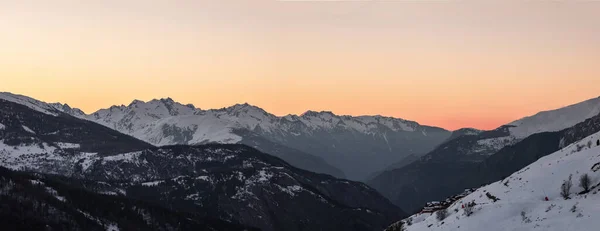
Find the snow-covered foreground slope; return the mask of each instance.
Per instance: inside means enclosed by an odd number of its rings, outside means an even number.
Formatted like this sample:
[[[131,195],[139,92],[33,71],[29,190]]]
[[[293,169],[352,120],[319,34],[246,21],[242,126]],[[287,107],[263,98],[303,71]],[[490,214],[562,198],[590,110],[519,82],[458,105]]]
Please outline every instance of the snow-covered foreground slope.
[[[598,144],[600,137],[600,133],[596,133],[559,151],[544,157],[515,173],[505,179],[480,188],[473,193],[456,202],[447,209],[449,216],[442,221],[438,221],[436,214],[420,214],[414,215],[407,219],[412,220],[412,225],[404,225],[408,231],[433,230],[447,231],[454,230],[484,230],[488,231],[503,230],[597,230],[600,226],[600,174],[598,168],[600,164],[600,148]],[[571,199],[564,200],[560,193],[561,184],[572,177]],[[588,193],[583,193],[584,189],[579,186],[579,179],[584,174],[588,174],[591,180],[592,189]],[[469,216],[465,215],[463,205],[472,201],[476,203],[473,214]],[[486,194],[499,198],[495,203]],[[547,202],[544,197],[549,197]]]

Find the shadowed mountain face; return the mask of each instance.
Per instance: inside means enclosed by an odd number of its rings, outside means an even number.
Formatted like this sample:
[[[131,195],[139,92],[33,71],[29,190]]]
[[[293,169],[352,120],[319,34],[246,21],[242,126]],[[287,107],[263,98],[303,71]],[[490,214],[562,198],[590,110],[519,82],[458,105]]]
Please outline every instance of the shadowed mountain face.
[[[440,128],[424,126],[412,121],[380,116],[339,116],[329,112],[319,112],[309,111],[299,116],[293,115],[278,117],[252,105],[240,104],[217,110],[202,110],[190,105],[182,105],[168,98],[146,102],[136,100],[127,106],[122,105],[100,110],[89,115],[71,114],[98,123],[158,146],[182,144],[231,143],[247,144],[262,151],[279,157],[297,167],[312,171],[355,180],[363,180],[370,174],[385,168],[391,163],[397,162],[410,155],[421,155],[430,151],[450,136],[450,132]],[[67,108],[66,113],[78,110],[58,105],[57,108]]]
[[[381,126],[377,128],[377,132],[371,133],[366,133],[351,131],[341,127],[330,129],[324,129],[293,133],[297,135],[281,134],[273,134],[262,131],[261,135],[284,145],[323,157],[329,163],[341,169],[346,174],[349,179],[358,180],[365,180],[369,174],[380,170],[386,167],[391,163],[399,161],[411,155],[421,155],[429,151],[448,137],[449,133],[442,129],[423,126],[416,127],[421,131],[394,131],[386,127]]]
[[[149,203],[120,196],[104,195],[73,187],[74,181],[66,178],[36,174],[17,173],[0,166],[0,224],[4,230],[135,230],[258,230],[258,229],[217,219],[204,217],[193,213],[177,212]]]
[[[457,194],[468,188],[476,187],[499,180],[544,156],[556,151],[564,146],[577,141],[600,130],[600,98],[596,98],[574,105],[552,111],[544,112],[514,122],[494,130],[459,136],[449,140],[418,160],[401,168],[386,171],[369,181],[369,185],[375,188],[406,211],[413,212],[421,208],[429,201],[441,200],[449,196]]]
[[[30,104],[22,104],[0,98],[0,165],[17,170],[64,176],[64,183],[76,188],[83,188],[89,191],[125,197],[155,204],[169,211],[228,221],[266,230],[380,230],[405,215],[401,210],[366,184],[335,178],[325,174],[318,174],[297,168],[278,158],[242,144],[212,144],[197,146],[167,146],[159,148],[95,123],[79,119],[55,110],[38,101],[27,99]],[[284,149],[274,149],[285,155]],[[266,142],[257,138],[255,142]]]
[[[213,144],[199,147],[181,146],[171,146],[124,155],[114,158],[90,160],[89,168],[81,173],[85,178],[107,183],[98,186],[102,190],[117,193],[123,192],[130,197],[157,202],[164,205],[191,212],[204,212],[208,214],[218,214],[220,218],[233,221],[267,230],[380,230],[396,218],[405,216],[402,212],[384,197],[364,184],[333,178],[327,175],[308,172],[291,166],[279,159],[241,145],[221,145]],[[88,188],[98,187],[89,185]]]

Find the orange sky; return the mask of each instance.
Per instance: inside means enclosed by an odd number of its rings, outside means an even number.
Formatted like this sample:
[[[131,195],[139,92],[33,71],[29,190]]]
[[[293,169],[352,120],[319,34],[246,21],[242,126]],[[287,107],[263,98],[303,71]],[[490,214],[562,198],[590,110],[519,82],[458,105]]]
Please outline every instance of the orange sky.
[[[600,2],[584,1],[541,2],[519,1],[504,2],[450,1],[343,1],[274,1],[268,0],[158,1],[126,0],[82,1],[3,0],[0,9],[0,90],[23,94],[47,101],[65,102],[89,112],[115,104],[127,104],[134,99],[148,100],[153,98],[168,97],[203,108],[217,108],[243,102],[249,102],[277,115],[299,114],[307,110],[330,110],[337,114],[379,114],[403,118],[451,129],[470,127],[489,129],[541,110],[553,109],[600,95]]]

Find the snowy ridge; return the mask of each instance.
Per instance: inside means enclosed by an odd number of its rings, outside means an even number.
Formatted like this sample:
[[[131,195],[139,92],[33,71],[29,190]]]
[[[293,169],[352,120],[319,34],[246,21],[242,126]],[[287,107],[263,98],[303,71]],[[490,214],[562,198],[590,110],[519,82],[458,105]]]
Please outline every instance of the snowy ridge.
[[[517,138],[524,138],[535,133],[557,131],[573,126],[578,123],[594,116],[600,114],[600,97],[598,97],[558,109],[540,112],[532,116],[526,117],[508,124],[509,125],[514,127],[509,128],[511,134]]]
[[[0,92],[0,100],[4,100],[20,104],[28,107],[34,110],[50,115],[56,116],[59,114],[58,113],[57,109],[52,106],[48,104],[23,95],[18,95],[6,92]]]
[[[107,109],[102,109],[83,118],[93,121],[156,145],[183,144],[199,144],[212,142],[221,143],[239,143],[242,138],[234,133],[233,129],[246,129],[252,131],[260,130],[262,132],[273,134],[310,134],[316,130],[325,131],[336,129],[341,129],[368,134],[378,134],[383,127],[385,130],[415,132],[421,126],[415,122],[390,117],[376,116],[339,116],[329,112],[320,112],[308,111],[300,116],[294,115],[279,117],[269,113],[258,107],[247,104],[237,104],[230,107],[219,109],[202,110],[190,105],[183,105],[168,98],[146,102],[135,100],[130,105],[113,106]],[[179,132],[185,133],[187,137],[177,137]]]
[[[447,209],[448,215],[443,221],[439,221],[434,214],[425,213],[416,215],[404,220],[405,223],[409,221],[413,224],[404,224],[408,231],[432,230],[448,231],[453,230],[486,230],[490,231],[501,230],[596,230],[600,223],[600,173],[598,169],[600,165],[600,133],[596,133],[578,142],[572,144],[559,151],[544,157],[515,173],[505,179],[480,188],[473,193],[456,202]],[[571,177],[573,186],[570,191],[570,199],[564,199],[560,194],[561,184]],[[591,180],[591,190],[587,193],[579,184],[579,179],[584,174],[588,174]],[[476,203],[473,214],[469,216],[465,215],[463,205],[472,201]],[[487,194],[499,199],[495,202]]]
[[[470,131],[461,128],[459,131],[467,132],[471,134],[483,134],[480,138],[471,148],[466,151],[467,154],[491,155],[503,148],[507,146],[515,144],[524,139],[534,134],[545,132],[553,132],[562,130],[571,127],[592,117],[600,114],[600,97],[598,97],[565,107],[553,110],[540,112],[534,115],[523,118],[502,126],[490,132],[497,132],[508,133],[503,135],[490,137],[484,132],[476,130]]]

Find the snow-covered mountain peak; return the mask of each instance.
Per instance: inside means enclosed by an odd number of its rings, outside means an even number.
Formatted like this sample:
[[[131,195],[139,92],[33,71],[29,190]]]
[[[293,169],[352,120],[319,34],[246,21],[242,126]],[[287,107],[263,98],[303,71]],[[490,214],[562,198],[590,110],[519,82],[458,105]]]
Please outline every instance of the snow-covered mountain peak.
[[[160,101],[168,103],[175,103],[175,102],[172,98],[168,97],[166,98],[161,98]]]
[[[265,132],[270,132],[278,128],[278,124],[279,118],[276,116],[267,112],[262,108],[246,103],[242,104],[236,104],[232,106],[220,109],[209,110],[202,113],[205,116],[213,116],[223,121],[222,123],[232,128],[242,128],[250,130],[254,130],[258,129]]]
[[[191,115],[196,113],[201,110],[192,106],[179,103],[170,98],[162,98],[160,99],[154,99],[146,102],[139,100],[135,100],[126,107],[130,110],[128,111],[133,111],[136,113],[142,113],[151,114],[159,118],[164,118],[168,116]]]
[[[329,119],[336,117],[340,117],[330,111],[318,111],[308,110],[300,115],[299,117],[306,118],[314,117],[328,120]]]
[[[256,117],[275,117],[275,116],[267,112],[263,109],[257,106],[252,105],[247,103],[242,103],[244,104],[236,104],[232,106],[223,108],[221,109],[214,110],[212,111],[221,112],[225,112],[231,115],[236,115],[245,114],[252,115]]]
[[[288,114],[288,115],[281,117],[281,119],[286,120],[291,122],[298,121],[299,117],[298,115]]]
[[[51,103],[50,105],[54,107],[56,109],[62,112],[72,115],[76,117],[84,117],[86,114],[81,110],[77,108],[73,108],[68,105],[69,104],[64,104],[57,102],[55,103]]]
[[[126,107],[136,107],[138,105],[145,104],[145,102],[141,100],[135,99]]]
[[[300,118],[304,119],[302,120],[314,121],[334,123],[337,123],[341,118],[333,113],[329,111],[324,111],[318,112],[308,110],[310,111],[304,112],[306,113],[301,114]]]
[[[101,109],[85,118],[122,132],[130,134],[135,132],[139,132],[140,129],[146,129],[150,127],[154,127],[153,123],[157,122],[159,120],[175,116],[194,115],[201,111],[201,110],[189,105],[180,104],[169,98],[165,98],[161,99],[154,99],[147,102],[140,100],[134,100],[127,106],[112,106],[107,109]]]

